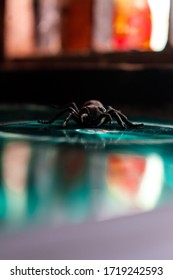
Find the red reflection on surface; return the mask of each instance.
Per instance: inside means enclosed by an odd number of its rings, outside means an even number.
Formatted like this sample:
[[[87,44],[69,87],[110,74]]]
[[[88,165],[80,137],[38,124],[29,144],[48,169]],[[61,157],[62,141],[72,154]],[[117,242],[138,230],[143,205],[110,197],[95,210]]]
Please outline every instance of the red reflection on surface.
[[[115,3],[114,25],[113,30],[113,34],[114,48],[118,50],[128,50],[132,49],[143,50],[150,50],[150,43],[152,27],[151,18],[151,12],[147,0],[116,0]]]
[[[71,185],[73,184],[75,180],[79,179],[85,172],[86,166],[86,153],[81,150],[74,150],[62,149],[59,154],[59,171],[58,169],[59,175],[65,184]]]
[[[146,164],[146,159],[141,157],[136,156],[124,155],[110,155],[108,158],[106,175],[108,184],[111,189],[115,189],[119,188],[123,191],[124,191],[129,194],[127,195],[134,196],[137,192],[139,187],[145,170]]]

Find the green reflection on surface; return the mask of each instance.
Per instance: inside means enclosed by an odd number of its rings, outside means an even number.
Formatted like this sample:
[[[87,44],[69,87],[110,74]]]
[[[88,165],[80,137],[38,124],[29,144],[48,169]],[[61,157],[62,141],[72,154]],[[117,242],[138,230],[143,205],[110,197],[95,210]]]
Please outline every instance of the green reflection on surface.
[[[75,125],[71,124],[67,127],[65,129],[61,127],[61,122],[59,121],[51,125],[44,125],[37,122],[23,122],[5,123],[0,125],[0,136],[2,137],[21,138],[27,138],[42,141],[49,141],[60,143],[82,143],[80,144],[97,143],[104,142],[105,145],[115,144],[119,141],[121,144],[125,144],[133,143],[137,144],[148,143],[146,144],[155,143],[173,143],[173,126],[171,125],[160,124],[152,123],[145,123],[144,127],[139,128],[122,130],[116,123],[108,126],[108,125],[103,128],[97,128],[93,129],[87,128],[80,128]]]
[[[50,126],[45,126],[33,121],[24,122],[4,123],[0,125],[0,155],[1,161],[0,194],[0,220],[8,225],[18,226],[48,221],[52,223],[59,224],[70,222],[80,222],[90,219],[103,219],[139,211],[147,211],[160,206],[172,200],[173,196],[173,127],[169,125],[148,123],[142,128],[130,130],[120,130],[116,123],[114,128],[108,126],[101,129],[84,129],[71,125],[66,129],[61,129],[59,121]],[[26,166],[20,174],[17,170],[22,164]]]

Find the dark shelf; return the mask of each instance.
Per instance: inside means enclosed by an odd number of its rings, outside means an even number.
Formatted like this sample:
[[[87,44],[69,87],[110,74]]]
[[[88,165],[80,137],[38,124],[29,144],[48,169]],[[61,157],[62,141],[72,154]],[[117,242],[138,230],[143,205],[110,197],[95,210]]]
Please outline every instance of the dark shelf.
[[[47,70],[60,69],[111,69],[138,70],[148,68],[173,68],[173,51],[170,47],[161,52],[150,52],[152,51],[144,52],[140,51],[120,52],[96,53],[97,52],[73,53],[68,53],[55,56],[41,56],[24,58],[6,59],[2,62],[0,66],[0,70],[6,70],[4,71],[13,70],[36,70],[43,69]]]

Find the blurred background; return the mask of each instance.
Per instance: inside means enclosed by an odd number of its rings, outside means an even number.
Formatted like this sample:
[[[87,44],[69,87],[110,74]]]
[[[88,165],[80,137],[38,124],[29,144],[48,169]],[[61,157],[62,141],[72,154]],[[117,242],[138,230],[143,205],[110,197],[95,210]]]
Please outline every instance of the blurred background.
[[[77,0],[1,0],[0,59],[0,77],[1,87],[5,89],[4,94],[1,94],[0,102],[20,102],[65,104],[72,100],[80,104],[86,100],[95,98],[100,99],[103,103],[131,108],[133,112],[140,107],[144,109],[149,107],[153,109],[160,107],[161,109],[172,101],[172,65],[173,61],[172,42],[172,5],[171,0],[160,1],[148,0],[87,0],[83,1]],[[167,114],[167,108],[162,115]]]
[[[0,0],[0,83],[1,87],[0,104],[0,240],[1,244],[0,257],[9,259],[18,258],[97,258],[173,258],[172,228],[173,170],[173,143],[172,139],[173,103],[172,85],[173,75],[173,10],[172,0],[12,0]],[[59,122],[46,128],[37,123],[38,119],[50,118],[55,110],[46,106],[50,104],[63,105],[73,101],[79,106],[89,99],[99,99],[103,104],[115,106],[136,121],[148,121],[152,122],[143,130],[124,133],[118,130],[112,131],[108,129],[84,130],[72,127],[68,129],[60,129]]]

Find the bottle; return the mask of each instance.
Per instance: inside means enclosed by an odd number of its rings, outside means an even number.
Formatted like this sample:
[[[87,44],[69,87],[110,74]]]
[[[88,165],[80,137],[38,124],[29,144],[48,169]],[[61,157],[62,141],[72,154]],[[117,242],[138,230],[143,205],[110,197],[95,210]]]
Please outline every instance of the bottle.
[[[150,41],[152,29],[151,14],[150,8],[147,0],[114,0],[114,9],[113,32],[113,45],[115,50],[121,51],[138,50],[145,51],[150,50]]]
[[[64,9],[62,17],[62,48],[64,52],[79,52],[88,51],[91,49],[92,19],[92,5],[93,1],[91,0],[68,0],[70,1],[66,1],[66,6],[65,4]]]

